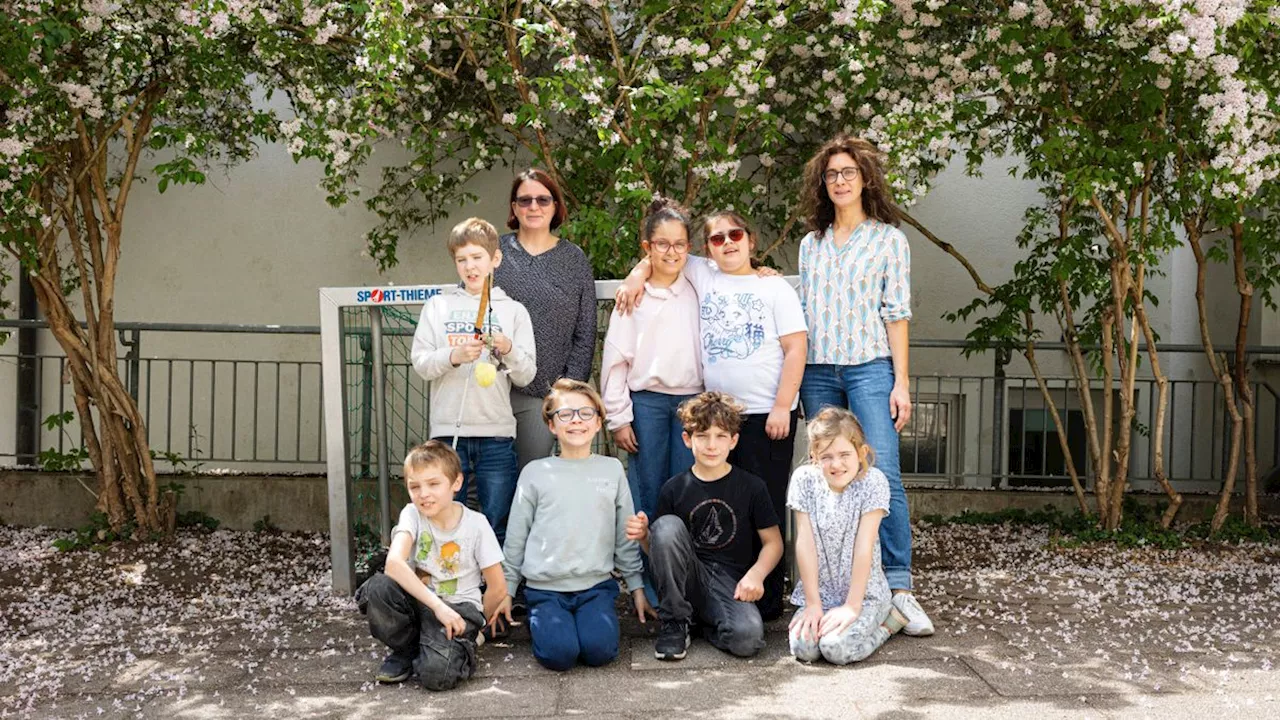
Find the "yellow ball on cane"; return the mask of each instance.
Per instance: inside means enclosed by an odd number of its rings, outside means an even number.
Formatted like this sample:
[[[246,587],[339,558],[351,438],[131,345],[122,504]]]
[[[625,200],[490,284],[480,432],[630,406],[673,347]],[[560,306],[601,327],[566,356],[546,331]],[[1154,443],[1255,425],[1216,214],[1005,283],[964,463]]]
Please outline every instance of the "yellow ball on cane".
[[[476,363],[474,374],[479,387],[488,387],[492,385],[496,379],[497,373],[497,367],[491,363],[482,361]]]

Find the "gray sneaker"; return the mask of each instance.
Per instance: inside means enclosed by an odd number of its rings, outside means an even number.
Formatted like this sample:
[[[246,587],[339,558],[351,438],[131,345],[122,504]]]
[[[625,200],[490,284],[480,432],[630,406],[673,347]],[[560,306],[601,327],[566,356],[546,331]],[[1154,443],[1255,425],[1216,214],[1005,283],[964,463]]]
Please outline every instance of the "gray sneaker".
[[[911,593],[895,593],[892,597],[892,605],[908,620],[902,631],[905,635],[921,637],[933,635],[935,630],[932,622]]]

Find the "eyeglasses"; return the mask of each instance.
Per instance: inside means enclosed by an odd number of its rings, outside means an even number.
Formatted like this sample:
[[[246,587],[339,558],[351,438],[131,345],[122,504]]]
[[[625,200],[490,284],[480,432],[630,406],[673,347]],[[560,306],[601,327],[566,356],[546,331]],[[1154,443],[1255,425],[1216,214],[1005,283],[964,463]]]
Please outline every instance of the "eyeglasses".
[[[562,408],[554,412],[554,416],[562,423],[569,423],[576,417],[580,418],[583,422],[588,422],[596,418],[599,413],[594,407],[581,407],[579,408]]]
[[[856,166],[850,166],[837,170],[828,170],[823,174],[824,183],[828,185],[834,184],[838,178],[842,178],[845,182],[850,183],[857,179],[860,173]]]
[[[655,250],[660,253],[664,254],[670,250],[674,250],[679,254],[683,254],[688,252],[690,248],[689,244],[682,242],[676,243],[661,241],[649,241],[650,248]]]
[[[736,243],[742,241],[747,234],[746,230],[741,228],[733,228],[726,231],[718,232],[708,236],[707,241],[710,245],[718,247],[722,246],[727,241]]]
[[[549,195],[540,195],[536,196],[518,196],[515,201],[517,205],[523,208],[529,208],[536,202],[539,207],[547,207],[552,205],[555,201],[553,197]]]

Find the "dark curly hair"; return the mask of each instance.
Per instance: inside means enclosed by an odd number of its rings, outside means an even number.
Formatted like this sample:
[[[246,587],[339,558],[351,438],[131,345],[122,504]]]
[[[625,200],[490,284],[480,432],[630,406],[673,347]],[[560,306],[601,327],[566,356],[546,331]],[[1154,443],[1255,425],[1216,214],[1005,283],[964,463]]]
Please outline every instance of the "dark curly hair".
[[[820,233],[831,227],[835,219],[835,208],[827,192],[823,177],[831,157],[843,153],[849,155],[856,162],[863,185],[861,197],[863,209],[868,217],[896,227],[900,222],[900,214],[890,198],[886,181],[882,156],[874,144],[864,139],[841,134],[824,144],[806,164],[804,172],[804,185],[802,201],[808,227],[812,231]]]

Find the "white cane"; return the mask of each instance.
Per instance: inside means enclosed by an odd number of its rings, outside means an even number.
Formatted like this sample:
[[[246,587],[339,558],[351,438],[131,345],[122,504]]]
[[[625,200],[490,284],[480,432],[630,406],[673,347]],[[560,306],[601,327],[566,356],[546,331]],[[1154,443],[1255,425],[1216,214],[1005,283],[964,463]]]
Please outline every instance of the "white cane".
[[[468,367],[472,369],[467,373],[458,414],[455,424],[455,431],[452,443],[452,449],[456,452],[463,415],[466,405],[466,399],[468,390],[471,383],[471,377],[474,373],[474,363],[469,363]]]

